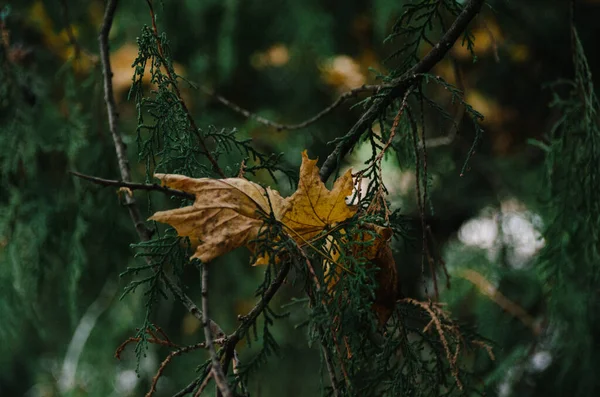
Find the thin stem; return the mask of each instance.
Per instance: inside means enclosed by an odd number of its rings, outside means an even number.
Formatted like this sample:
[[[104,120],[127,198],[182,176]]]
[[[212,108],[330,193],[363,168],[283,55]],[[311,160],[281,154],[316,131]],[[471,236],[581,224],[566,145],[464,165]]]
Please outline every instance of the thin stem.
[[[226,379],[214,346],[211,325],[213,322],[209,319],[208,310],[208,265],[204,263],[202,270],[202,293],[201,291],[202,299],[203,323],[206,342],[206,346],[211,357],[211,373],[220,392],[224,397],[232,397],[233,395]]]
[[[272,121],[249,111],[208,89],[203,87],[202,91],[209,95],[222,104],[226,106],[235,112],[242,115],[247,118],[252,119],[266,126],[274,128],[278,131],[303,129],[316,122],[331,112],[347,100],[351,98],[355,98],[359,93],[368,92],[377,93],[381,87],[377,85],[363,85],[360,87],[356,88],[344,93],[338,97],[338,99],[315,115],[314,116],[296,124],[283,124]]]
[[[195,200],[195,195],[178,190],[165,187],[158,184],[147,184],[137,183],[106,179],[88,175],[73,171],[69,171],[69,173],[75,176],[92,182],[102,186],[109,186],[122,187],[132,190],[156,191],[190,200]]]

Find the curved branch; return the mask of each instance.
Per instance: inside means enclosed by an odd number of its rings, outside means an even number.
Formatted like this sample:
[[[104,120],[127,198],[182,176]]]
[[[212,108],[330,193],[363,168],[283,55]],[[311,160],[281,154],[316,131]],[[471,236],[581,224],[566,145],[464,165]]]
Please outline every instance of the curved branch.
[[[331,112],[347,100],[356,97],[359,93],[368,92],[376,93],[380,90],[381,86],[377,85],[363,85],[340,95],[337,100],[321,111],[312,117],[296,124],[284,124],[278,123],[260,116],[245,109],[208,89],[203,87],[202,91],[209,95],[222,104],[228,107],[235,112],[242,115],[248,119],[252,119],[266,126],[274,128],[278,131],[289,130],[295,130],[305,128],[314,123]]]
[[[400,97],[419,79],[419,75],[429,72],[446,54],[466,28],[471,21],[479,12],[485,0],[469,0],[448,30],[439,41],[417,64],[389,84],[380,88],[390,90],[385,96],[375,99],[372,105],[362,116],[338,144],[326,159],[320,171],[320,179],[325,182],[338,166],[341,158],[347,154],[359,140],[362,135],[393,100]]]

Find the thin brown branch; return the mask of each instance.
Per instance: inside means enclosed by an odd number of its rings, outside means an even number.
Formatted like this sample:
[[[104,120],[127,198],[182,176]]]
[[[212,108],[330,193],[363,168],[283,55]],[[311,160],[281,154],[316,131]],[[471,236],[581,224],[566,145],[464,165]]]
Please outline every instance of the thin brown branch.
[[[209,383],[212,378],[212,372],[209,372],[202,383],[198,388],[196,392],[194,393],[194,397],[200,397],[200,396]]]
[[[469,0],[448,30],[439,41],[418,63],[401,76],[382,88],[388,90],[387,94],[374,100],[370,108],[366,111],[334,149],[326,159],[320,171],[320,179],[325,182],[337,168],[340,161],[354,146],[359,140],[363,133],[370,127],[373,122],[387,107],[393,100],[404,95],[406,91],[419,79],[421,74],[429,72],[446,54],[467,27],[470,22],[479,12],[485,0]]]
[[[202,271],[202,285],[201,289],[203,318],[203,324],[207,349],[209,352],[211,359],[211,373],[220,392],[224,397],[232,397],[233,395],[223,372],[223,369],[214,346],[211,325],[213,322],[209,319],[208,310],[208,264],[204,264]]]
[[[283,124],[272,121],[249,111],[241,107],[216,93],[208,88],[202,87],[202,91],[235,112],[242,115],[247,118],[254,120],[262,124],[275,129],[278,131],[303,129],[316,122],[331,112],[343,103],[349,99],[357,97],[358,93],[369,92],[377,93],[381,87],[377,85],[363,85],[342,94],[331,104],[312,117],[309,118],[304,121],[294,124]]]
[[[334,391],[335,392],[337,388],[337,381],[335,375],[335,371],[332,360],[329,356],[327,348],[325,345],[325,330],[320,325],[317,330],[321,336],[321,344],[325,357],[326,361],[329,361],[328,366],[328,370]],[[335,331],[334,327],[331,326],[330,330],[338,355],[342,374],[346,383],[350,386],[350,380],[344,363],[341,357],[341,351]],[[317,292],[321,292],[322,290],[321,284],[315,271],[309,259],[299,245],[298,247],[299,253],[303,258],[314,280]],[[316,304],[313,296],[309,291],[308,295],[311,306],[316,306]],[[327,303],[323,300],[322,302],[326,308]],[[327,309],[325,309],[328,315],[329,315]]]
[[[538,336],[542,333],[542,328],[536,321],[524,308],[508,298],[492,284],[481,274],[474,270],[468,269],[461,272],[460,276],[470,282],[484,295],[494,302],[506,312],[520,320],[523,324],[531,330],[534,336]]]
[[[172,396],[173,397],[182,397],[193,392],[196,388],[200,382],[200,381],[199,377],[190,383],[184,388]],[[209,377],[211,375],[209,374],[205,379]]]
[[[424,332],[429,328],[432,323],[435,327],[445,352],[447,360],[450,365],[451,372],[455,380],[457,386],[462,392],[463,386],[459,378],[459,368],[457,363],[458,349],[461,346],[457,344],[457,348],[454,355],[450,352],[450,344],[445,335],[444,328],[448,329],[452,332],[456,333],[457,331],[455,327],[444,327],[440,319],[440,314],[443,318],[446,316],[441,309],[430,302],[427,303],[418,301],[411,298],[406,298],[401,301],[409,303],[421,308],[428,313],[431,319],[430,323],[425,327]]]
[[[205,348],[206,346],[205,342],[201,342],[194,345],[187,346],[182,348],[178,350],[173,351],[163,360],[151,382],[150,390],[146,393],[145,397],[151,397],[156,390],[156,386],[166,367],[171,361],[175,357],[182,354],[192,351]]]
[[[425,129],[425,116],[423,96],[420,90],[420,107],[422,131],[421,132],[421,138],[420,142],[422,146],[421,148],[422,154],[423,174],[422,179],[423,191],[422,202],[420,202],[421,208],[422,227],[424,227],[423,234],[423,243],[425,247],[425,251],[429,265],[430,272],[434,288],[435,297],[439,302],[439,295],[438,278],[435,266],[435,262],[429,249],[429,244],[427,238],[426,229],[428,226],[425,221],[425,207],[429,197],[428,190],[428,155],[425,137],[426,134]],[[417,184],[418,182],[418,173],[417,175]]]
[[[109,186],[122,187],[132,190],[157,191],[166,194],[179,197],[186,199],[193,200],[195,199],[195,195],[178,190],[165,187],[158,184],[147,184],[137,183],[106,179],[88,175],[73,171],[69,171],[69,173],[75,176],[92,182],[99,185],[109,187]]]
[[[216,160],[209,150],[203,138],[200,134],[195,121],[182,96],[176,81],[172,74],[168,65],[165,65],[165,69],[180,105],[185,114],[190,126],[192,132],[196,135],[206,157],[212,165],[215,172],[219,174],[222,178],[226,178],[226,176]],[[154,34],[157,42],[157,47],[161,62],[164,64],[165,60],[164,54],[156,21],[152,0],[146,0],[149,7]]]
[[[108,35],[111,29],[117,4],[117,0],[109,0],[107,4],[103,22],[99,36],[100,52],[103,74],[104,95],[108,116],[109,129],[111,134],[116,152],[121,178],[124,182],[131,182],[131,177],[130,168],[127,156],[127,150],[119,132],[117,124],[118,118],[112,82],[112,72],[109,55],[109,50]],[[133,196],[125,195],[125,201],[136,230],[142,241],[150,240],[151,232],[146,226],[140,211]]]
[[[327,368],[333,392],[334,397],[339,397],[340,393],[337,386],[337,378],[335,372],[335,368],[333,362],[325,345],[322,343],[322,349]]]

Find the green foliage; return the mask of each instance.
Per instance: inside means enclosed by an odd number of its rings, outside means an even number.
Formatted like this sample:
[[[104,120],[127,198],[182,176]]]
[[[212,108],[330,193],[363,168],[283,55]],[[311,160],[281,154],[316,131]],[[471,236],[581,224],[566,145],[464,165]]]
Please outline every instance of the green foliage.
[[[134,182],[155,183],[154,172],[213,178],[243,176],[288,195],[295,190],[301,150],[324,160],[338,144],[349,143],[353,150],[341,156],[334,175],[350,166],[363,183],[351,201],[359,207],[358,215],[325,231],[301,247],[269,213],[251,255],[239,249],[210,264],[209,314],[231,338],[216,348],[232,386],[239,395],[370,395],[443,396],[470,395],[593,396],[598,394],[598,277],[598,103],[591,78],[598,63],[593,51],[593,5],[582,4],[580,35],[573,33],[573,59],[569,59],[562,4],[492,1],[457,41],[468,50],[452,49],[436,69],[414,76],[401,96],[386,103],[389,87],[347,102],[302,130],[277,131],[229,108],[208,93],[215,92],[257,115],[282,123],[297,123],[327,107],[348,85],[348,72],[367,84],[389,84],[419,62],[460,13],[465,2],[452,0],[321,2],[317,1],[155,1],[152,15],[146,2],[120,2],[110,39],[115,79],[133,77],[127,102],[118,86],[119,130],[128,146]],[[156,396],[172,395],[191,384],[190,394],[209,376],[210,357],[203,349],[192,348],[204,339],[202,325],[164,282],[167,276],[199,306],[202,263],[189,260],[193,247],[171,229],[151,223],[152,240],[139,243],[127,213],[123,192],[69,176],[70,171],[119,180],[113,143],[107,125],[96,39],[104,1],[84,2],[14,2],[0,11],[0,395],[144,395],[158,377]],[[402,291],[386,325],[380,326],[372,303],[377,299],[378,265],[352,254],[371,244],[347,236],[376,235],[364,225],[390,227],[394,232],[393,249]],[[523,235],[508,233],[511,210],[543,234],[543,250],[519,259],[515,247]],[[189,205],[191,201],[159,192],[133,191],[144,219],[157,210]],[[469,243],[463,236],[467,223],[482,218],[493,221],[497,232],[491,245]],[[347,133],[365,109],[379,102],[374,123],[355,135]],[[138,56],[119,58],[123,44],[137,42]],[[265,267],[248,266],[265,253],[271,262]],[[161,366],[162,361],[183,345],[189,349]],[[538,87],[555,79],[549,99]],[[286,55],[277,62],[265,62],[275,49]],[[349,70],[326,68],[341,58]],[[548,366],[535,364],[539,355],[550,357]],[[116,362],[113,353],[124,341],[128,342]],[[576,77],[565,81],[573,60]],[[214,394],[213,381],[202,395]],[[479,285],[466,275],[479,274]]]
[[[579,36],[573,26],[572,31],[575,78],[571,81],[558,82],[555,86],[554,96],[551,106],[559,110],[560,118],[551,130],[549,149],[547,155],[548,187],[549,199],[548,210],[553,216],[544,237],[551,243],[541,254],[540,263],[541,276],[547,287],[550,326],[551,332],[547,337],[553,341],[552,348],[560,357],[561,365],[552,369],[557,378],[557,387],[573,395],[584,396],[596,394],[600,390],[597,377],[588,372],[588,368],[596,368],[600,365],[597,338],[600,328],[598,290],[600,279],[600,253],[598,243],[598,235],[600,224],[600,182],[598,175],[600,164],[597,149],[600,142],[600,128],[598,122],[599,103],[595,94],[591,73]],[[570,382],[576,375],[579,380],[574,384]]]

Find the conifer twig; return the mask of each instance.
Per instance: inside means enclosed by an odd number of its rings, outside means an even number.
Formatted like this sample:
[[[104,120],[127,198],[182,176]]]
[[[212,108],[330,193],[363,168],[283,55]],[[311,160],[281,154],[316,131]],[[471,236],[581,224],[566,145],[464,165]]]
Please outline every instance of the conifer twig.
[[[242,323],[227,339],[225,357],[223,361],[223,368],[227,369],[232,358],[235,358],[235,346],[241,339],[246,331],[267,306],[270,302],[276,293],[283,284],[291,267],[289,261],[283,261],[275,278],[271,282],[263,294],[261,299],[257,303],[245,316],[241,317]]]
[[[374,100],[371,106],[340,141],[326,159],[320,170],[320,179],[325,182],[335,170],[341,160],[354,146],[359,140],[363,133],[370,127],[373,122],[387,107],[393,100],[404,95],[406,91],[416,82],[421,74],[429,72],[446,54],[466,28],[471,21],[479,12],[485,0],[469,0],[450,27],[438,42],[420,61],[401,76],[395,79],[390,84],[381,87],[389,90],[385,95]]]
[[[156,191],[179,197],[186,199],[193,200],[195,199],[195,195],[189,193],[159,185],[160,184],[148,184],[129,182],[115,180],[111,180],[88,175],[73,171],[69,171],[69,173],[75,176],[92,182],[102,186],[107,186],[124,187],[133,190]]]
[[[226,379],[214,346],[211,326],[212,322],[209,318],[208,313],[208,264],[203,264],[202,273],[201,292],[202,300],[203,324],[205,336],[206,346],[211,358],[211,373],[220,392],[224,397],[232,397],[233,395]]]
[[[126,146],[119,133],[117,126],[118,113],[117,113],[112,81],[112,73],[109,55],[109,49],[108,36],[112,26],[117,5],[117,0],[108,0],[99,37],[100,57],[103,74],[104,96],[108,115],[109,129],[112,137],[117,157],[122,182],[131,182],[131,174],[127,155]],[[132,195],[124,195],[128,210],[135,227],[140,240],[144,242],[150,240],[152,234],[150,229],[146,226],[138,206],[135,199]],[[162,273],[161,278],[167,287],[186,308],[192,315],[202,322],[203,318],[202,312],[197,306],[166,273]],[[215,337],[219,338],[225,335],[219,326],[215,323],[211,321],[214,328],[220,330]],[[152,265],[150,257],[144,257],[148,265]]]
[[[199,130],[182,96],[178,86],[169,68],[166,64],[165,69],[177,98],[181,107],[184,112],[192,130],[197,137],[205,156],[213,166],[213,170],[219,174],[222,178],[226,178],[226,176],[216,160],[211,153],[206,145],[202,136],[200,135]],[[165,58],[156,22],[156,17],[154,11],[152,0],[146,0],[149,7],[153,29],[157,42],[157,46],[158,52],[163,63]]]
[[[377,85],[362,85],[362,86],[355,88],[340,95],[335,101],[315,115],[301,122],[294,124],[286,124],[278,123],[260,116],[241,107],[207,88],[202,87],[202,91],[235,112],[242,115],[248,119],[252,119],[266,126],[274,128],[278,131],[289,130],[296,130],[305,128],[314,123],[331,112],[347,100],[356,97],[359,93],[368,92],[372,92],[376,93],[380,90],[381,86]]]

